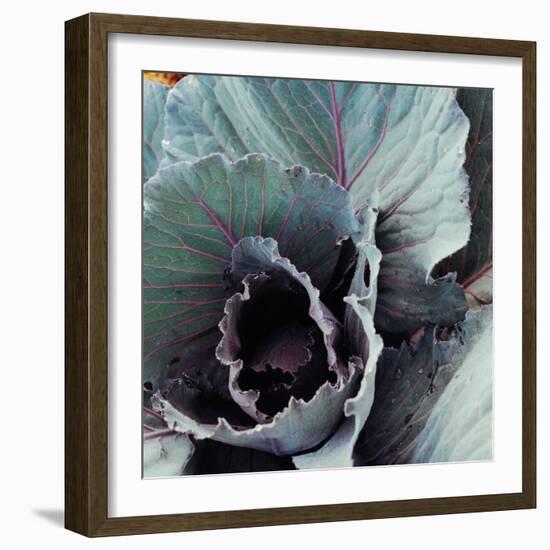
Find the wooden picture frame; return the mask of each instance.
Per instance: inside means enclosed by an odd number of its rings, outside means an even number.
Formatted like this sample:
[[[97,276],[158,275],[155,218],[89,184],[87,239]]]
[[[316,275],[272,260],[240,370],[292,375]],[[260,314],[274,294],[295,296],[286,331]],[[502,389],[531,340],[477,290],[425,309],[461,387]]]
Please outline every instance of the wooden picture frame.
[[[536,133],[536,46],[535,42],[319,28],[103,14],[88,14],[66,22],[65,177],[66,299],[65,428],[65,527],[87,536],[101,536],[367,519],[532,508],[536,506],[536,275]],[[523,304],[522,427],[522,491],[516,493],[375,502],[356,502],[344,504],[131,517],[108,517],[107,312],[108,283],[107,146],[107,39],[109,33],[121,33],[317,45],[345,46],[396,50],[514,57],[521,59],[523,69]]]

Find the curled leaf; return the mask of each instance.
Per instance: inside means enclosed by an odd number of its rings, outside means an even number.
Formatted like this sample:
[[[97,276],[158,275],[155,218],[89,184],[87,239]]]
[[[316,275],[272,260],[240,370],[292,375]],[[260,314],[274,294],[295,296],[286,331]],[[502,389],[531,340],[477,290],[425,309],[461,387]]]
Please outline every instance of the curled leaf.
[[[371,315],[375,314],[378,292],[378,280],[382,255],[376,244],[375,232],[378,210],[377,205],[379,197],[375,194],[371,203],[367,205],[360,211],[359,216],[361,229],[360,236],[356,241],[357,255],[357,261],[353,278],[350,285],[348,294],[354,294],[361,297],[363,303],[368,309]],[[360,325],[352,308],[348,307],[346,313],[352,317],[347,326],[353,331],[347,335],[350,343],[355,339],[352,335],[355,324]],[[358,340],[363,340],[361,332]]]
[[[355,392],[361,371],[359,367],[349,364],[350,376],[348,380],[338,381],[333,385],[329,381],[321,386],[311,400],[307,402],[291,397],[287,407],[282,411],[276,414],[270,422],[258,424],[251,428],[239,429],[229,424],[225,418],[219,418],[216,424],[202,424],[179,410],[170,402],[169,396],[165,397],[158,391],[152,398],[153,406],[163,417],[169,428],[175,431],[192,435],[197,439],[209,439],[232,445],[251,448],[277,455],[291,455],[315,447],[332,433],[340,421],[344,403]]]
[[[351,396],[345,401],[343,408],[345,419],[328,441],[319,449],[313,452],[293,457],[293,461],[298,469],[311,468],[354,467],[354,448],[360,433],[369,415],[374,400],[376,368],[378,358],[383,348],[382,338],[375,333],[373,320],[370,311],[354,294],[345,299],[357,319],[348,317],[348,323],[360,323],[363,332],[360,340],[361,356],[354,359],[360,364],[365,365],[357,393]]]
[[[221,362],[230,367],[229,386],[233,399],[258,422],[266,422],[274,412],[283,408],[291,395],[309,400],[317,388],[329,378],[330,370],[340,379],[348,376],[346,366],[338,360],[335,348],[340,332],[339,323],[321,301],[319,290],[314,287],[307,273],[300,273],[288,259],[280,256],[275,239],[258,237],[246,237],[234,247],[231,277],[239,281],[244,273],[248,273],[243,280],[244,290],[228,300],[225,307],[225,316],[219,325],[223,335],[216,353]],[[316,340],[323,348],[321,353],[314,352]],[[249,389],[243,389],[242,384],[246,379]]]
[[[231,266],[233,248],[242,238],[252,235],[277,238],[281,254],[291,259],[298,269],[307,273],[317,288],[323,289],[329,281],[339,256],[340,242],[358,230],[348,194],[327,177],[313,174],[300,167],[285,169],[278,163],[255,153],[233,163],[221,155],[212,155],[194,163],[180,162],[161,170],[144,185],[143,271],[144,285],[144,363],[145,379],[157,386],[160,381],[184,370],[190,357],[205,349],[213,350],[221,337],[218,326],[223,314],[224,303],[234,292],[227,278],[227,269]]]

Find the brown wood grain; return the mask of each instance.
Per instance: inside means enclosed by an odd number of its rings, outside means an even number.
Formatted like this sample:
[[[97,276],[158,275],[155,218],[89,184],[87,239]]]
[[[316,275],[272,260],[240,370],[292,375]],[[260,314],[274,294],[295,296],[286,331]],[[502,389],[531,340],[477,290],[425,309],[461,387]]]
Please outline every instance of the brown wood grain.
[[[89,14],[66,22],[65,172],[66,202],[65,221],[66,253],[65,458],[65,523],[67,528],[87,536],[117,535],[382,518],[532,508],[536,503],[536,198],[535,190],[536,174],[536,47],[534,42],[365,31],[101,14]],[[523,489],[520,493],[281,508],[116,518],[108,517],[108,419],[107,415],[108,345],[107,333],[108,307],[107,76],[107,33],[125,33],[372,48],[516,57],[523,61],[523,450]]]
[[[88,50],[89,17],[82,17],[66,24],[65,39],[65,212],[65,522],[67,527],[81,533],[89,532],[90,489],[89,478],[90,459],[88,454],[89,418],[88,396],[90,391],[88,373],[88,310],[89,306],[88,291],[88,240],[89,230],[87,214],[88,202],[88,159],[90,155],[88,130],[89,122],[88,90],[89,86]]]
[[[522,216],[523,220],[522,251],[523,316],[522,321],[523,332],[522,337],[522,430],[523,492],[531,507],[536,507],[536,459],[536,332],[536,268],[537,264],[536,251],[536,44],[532,43],[522,56],[523,89],[522,158]]]

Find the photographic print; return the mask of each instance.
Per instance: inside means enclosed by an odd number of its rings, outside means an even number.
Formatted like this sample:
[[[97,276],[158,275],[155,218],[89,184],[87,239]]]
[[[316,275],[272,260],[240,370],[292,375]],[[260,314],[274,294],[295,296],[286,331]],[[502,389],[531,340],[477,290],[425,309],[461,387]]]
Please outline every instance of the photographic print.
[[[492,89],[175,73],[143,72],[142,167],[143,202],[142,249],[143,305],[143,477],[148,478],[201,474],[218,474],[493,460],[492,273]]]

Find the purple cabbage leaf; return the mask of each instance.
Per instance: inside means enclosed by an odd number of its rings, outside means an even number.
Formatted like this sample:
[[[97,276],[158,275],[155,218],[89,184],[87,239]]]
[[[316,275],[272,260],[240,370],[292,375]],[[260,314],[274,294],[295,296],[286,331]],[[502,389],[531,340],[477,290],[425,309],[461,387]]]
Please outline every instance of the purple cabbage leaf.
[[[300,271],[306,272],[314,285],[322,291],[326,289],[340,256],[341,243],[359,230],[351,205],[349,195],[327,177],[310,173],[304,168],[285,169],[277,162],[262,155],[251,154],[233,163],[223,156],[216,153],[193,163],[180,162],[161,170],[144,185],[143,269],[144,289],[144,361],[145,379],[155,387],[158,380],[179,372],[186,362],[186,358],[205,349],[214,349],[220,338],[218,325],[224,314],[225,301],[233,294],[235,281],[230,279],[228,271],[234,246],[244,237],[258,235],[275,239],[281,255],[290,259]]]
[[[143,193],[143,303],[144,477],[191,474],[340,467],[490,458],[492,437],[491,318],[492,285],[491,166],[491,95],[483,92],[431,87],[259,78],[188,75],[172,88],[144,82]]]
[[[470,307],[478,307],[492,302],[492,226],[493,222],[492,197],[493,176],[492,171],[492,89],[464,88],[457,91],[457,102],[470,121],[470,129],[466,145],[466,157],[463,165],[469,177],[470,187],[469,202],[472,220],[471,235],[467,245],[442,262],[438,269],[442,273],[456,271],[458,282],[464,287]]]
[[[356,212],[371,204],[378,193],[377,243],[383,254],[379,285],[380,302],[376,312],[377,324],[386,332],[411,333],[427,322],[451,325],[463,319],[467,306],[462,288],[456,283],[454,275],[444,273],[441,278],[432,278],[432,270],[439,262],[466,244],[471,229],[468,208],[468,179],[463,167],[469,123],[457,103],[454,89],[443,88],[260,78],[200,76],[191,75],[180,81],[167,97],[164,147],[166,164],[179,160],[193,160],[214,152],[221,152],[234,160],[249,152],[266,153],[286,166],[303,165],[311,171],[326,174],[350,193]]]
[[[292,455],[319,445],[334,433],[341,421],[342,413],[358,393],[365,372],[364,359],[370,359],[369,370],[374,372],[382,341],[373,332],[361,335],[363,339],[372,338],[371,344],[364,342],[363,357],[352,355],[345,346],[343,328],[321,300],[319,290],[314,287],[307,273],[298,271],[290,261],[280,255],[275,239],[259,237],[245,237],[234,247],[231,273],[240,279],[243,272],[247,273],[242,282],[242,291],[236,293],[225,303],[225,315],[220,324],[222,336],[215,353],[222,369],[228,369],[228,389],[233,403],[249,418],[243,422],[229,421],[227,416],[220,416],[215,423],[199,417],[193,408],[185,410],[180,404],[190,401],[181,398],[182,381],[172,381],[167,390],[155,393],[152,399],[153,407],[164,419],[170,429],[185,434],[191,434],[196,440],[211,439],[226,444],[251,448],[277,455]],[[373,319],[365,308],[371,328]]]
[[[425,331],[414,346],[403,343],[400,349],[385,348],[380,358],[377,370],[376,387],[377,396],[355,449],[356,465],[382,465],[408,463],[490,459],[492,435],[491,413],[492,409],[491,306],[486,306],[480,311],[468,312],[466,319],[451,332],[444,334],[434,328]]]

